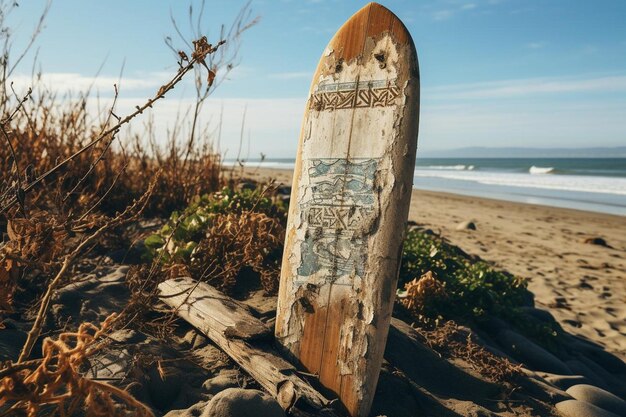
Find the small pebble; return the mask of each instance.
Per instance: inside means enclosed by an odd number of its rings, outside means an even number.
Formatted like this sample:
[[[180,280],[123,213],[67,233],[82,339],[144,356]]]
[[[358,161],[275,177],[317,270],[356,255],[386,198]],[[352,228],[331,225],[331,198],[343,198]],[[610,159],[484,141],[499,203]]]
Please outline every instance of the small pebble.
[[[477,230],[477,228],[474,222],[470,221],[460,222],[456,227],[456,230]]]

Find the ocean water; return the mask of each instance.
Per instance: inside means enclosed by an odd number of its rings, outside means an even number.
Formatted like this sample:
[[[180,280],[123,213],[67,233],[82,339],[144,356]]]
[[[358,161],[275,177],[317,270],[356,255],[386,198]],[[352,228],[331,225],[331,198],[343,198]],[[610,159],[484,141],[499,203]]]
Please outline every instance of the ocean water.
[[[467,158],[417,158],[414,176],[414,188],[473,196],[607,213],[626,216],[626,158]],[[252,167],[258,166],[266,168],[293,169],[294,159],[269,159],[262,162],[250,161],[245,164]]]

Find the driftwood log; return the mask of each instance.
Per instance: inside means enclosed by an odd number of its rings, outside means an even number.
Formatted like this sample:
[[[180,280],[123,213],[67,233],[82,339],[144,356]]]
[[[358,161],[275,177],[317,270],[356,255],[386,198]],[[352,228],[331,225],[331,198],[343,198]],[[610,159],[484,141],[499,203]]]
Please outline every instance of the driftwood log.
[[[165,281],[159,285],[160,299],[168,305],[174,308],[179,316],[191,324],[208,337],[238,364],[265,389],[276,398],[281,407],[294,416],[310,416],[314,415],[337,416],[337,412],[331,408],[331,401],[315,389],[301,375],[295,367],[280,356],[271,344],[274,330],[253,315],[252,310],[244,304],[238,302],[205,283],[199,283],[188,277],[183,277]]]
[[[231,298],[205,283],[198,283],[188,276],[164,281],[159,286],[161,300],[176,310],[177,314],[208,337],[237,363],[278,401],[285,410],[296,416],[338,416],[338,412],[330,406],[330,401],[312,386],[293,365],[281,357],[272,345],[273,329],[257,318],[250,307]],[[385,354],[385,359],[394,367],[400,370],[415,383],[431,392],[440,394],[454,392],[455,397],[469,400],[474,396],[489,398],[496,396],[499,390],[497,385],[477,378],[450,364],[426,346],[417,332],[403,321],[392,318]]]

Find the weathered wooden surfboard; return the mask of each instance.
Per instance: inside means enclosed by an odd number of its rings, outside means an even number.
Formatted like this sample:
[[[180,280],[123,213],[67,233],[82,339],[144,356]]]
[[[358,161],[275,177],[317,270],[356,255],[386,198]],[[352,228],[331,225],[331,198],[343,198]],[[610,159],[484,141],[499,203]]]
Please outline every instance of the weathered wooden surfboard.
[[[381,5],[370,3],[349,19],[331,40],[323,54],[314,76],[304,116],[295,169],[281,277],[276,325],[276,339],[284,350],[310,372],[318,375],[322,384],[336,393],[349,413],[354,416],[366,416],[370,409],[382,361],[395,293],[401,250],[411,193],[416,150],[419,109],[419,75],[415,47],[407,29],[395,15]]]

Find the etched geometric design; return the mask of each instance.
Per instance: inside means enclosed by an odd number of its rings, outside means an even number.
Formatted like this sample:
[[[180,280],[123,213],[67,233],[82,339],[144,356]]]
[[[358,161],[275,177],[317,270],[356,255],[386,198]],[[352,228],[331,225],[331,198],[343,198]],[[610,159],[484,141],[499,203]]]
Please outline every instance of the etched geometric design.
[[[301,206],[301,214],[305,229],[305,239],[300,243],[301,261],[297,271],[298,277],[294,283],[300,284],[313,274],[322,274],[325,280],[340,285],[351,285],[350,277],[363,276],[367,259],[367,239],[361,234],[365,224],[373,215],[377,202],[377,195],[374,189],[378,159],[369,158],[355,159],[342,159],[331,158],[306,160],[309,183],[306,187],[305,194],[311,196]]]
[[[312,96],[310,102],[310,108],[318,111],[342,109],[382,107],[394,105],[397,98],[400,94],[400,89],[396,87],[393,81],[379,80],[374,81],[337,83],[327,83],[319,85],[315,92]]]

